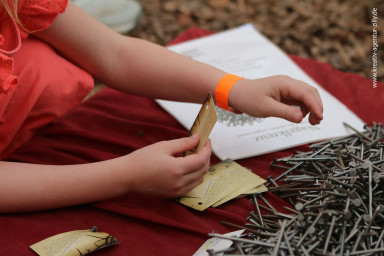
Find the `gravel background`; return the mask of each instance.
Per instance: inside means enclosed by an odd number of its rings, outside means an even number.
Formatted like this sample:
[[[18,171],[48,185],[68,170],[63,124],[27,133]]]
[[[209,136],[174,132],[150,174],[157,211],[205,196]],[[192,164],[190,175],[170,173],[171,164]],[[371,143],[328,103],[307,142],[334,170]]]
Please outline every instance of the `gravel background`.
[[[202,28],[217,32],[229,29],[245,23],[252,23],[260,31],[287,53],[318,60],[330,64],[337,69],[358,74],[372,79],[372,41],[373,27],[371,21],[373,17],[372,11],[374,7],[378,9],[379,41],[378,73],[379,81],[384,81],[384,0],[334,0],[330,1],[312,0],[198,0],[191,1],[179,0],[139,0],[143,7],[143,15],[137,28],[129,33],[129,35],[139,37],[163,45],[169,42],[179,34],[193,26]]]

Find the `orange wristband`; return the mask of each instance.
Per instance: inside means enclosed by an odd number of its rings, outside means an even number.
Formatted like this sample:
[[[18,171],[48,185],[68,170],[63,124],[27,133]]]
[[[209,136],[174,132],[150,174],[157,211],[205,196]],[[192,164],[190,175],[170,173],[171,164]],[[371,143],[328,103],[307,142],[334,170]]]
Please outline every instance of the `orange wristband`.
[[[231,74],[226,74],[219,81],[215,90],[215,98],[217,106],[226,110],[231,111],[229,107],[228,100],[228,98],[230,91],[235,83],[239,80],[244,79],[244,78]]]

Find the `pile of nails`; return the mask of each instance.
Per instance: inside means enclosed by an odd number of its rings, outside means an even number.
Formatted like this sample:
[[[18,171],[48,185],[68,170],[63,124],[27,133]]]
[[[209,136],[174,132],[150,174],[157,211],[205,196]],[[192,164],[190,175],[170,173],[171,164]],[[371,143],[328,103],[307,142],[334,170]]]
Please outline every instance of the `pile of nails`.
[[[252,201],[255,205],[256,210],[250,213],[245,226],[241,226],[229,223],[222,223],[234,227],[246,229],[246,235],[238,238],[222,236],[214,233],[209,236],[229,239],[234,242],[231,248],[219,251],[208,250],[208,255],[343,255],[384,255],[384,132],[381,124],[366,125],[363,132],[359,132],[353,127],[345,123],[348,128],[356,132],[349,136],[310,145],[311,152],[298,152],[294,155],[274,160],[271,166],[284,169],[283,173],[275,178],[269,177],[269,191],[288,201],[293,207],[283,206],[290,214],[278,212],[263,196],[253,195]]]

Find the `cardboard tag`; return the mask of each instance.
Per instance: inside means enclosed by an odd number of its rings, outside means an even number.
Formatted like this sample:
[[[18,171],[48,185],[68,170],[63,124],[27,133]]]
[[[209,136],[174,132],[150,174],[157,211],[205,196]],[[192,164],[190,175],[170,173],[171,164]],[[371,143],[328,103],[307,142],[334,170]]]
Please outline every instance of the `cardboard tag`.
[[[238,188],[227,195],[220,200],[213,204],[212,207],[216,207],[226,202],[239,196],[244,194],[250,190],[261,185],[267,181],[257,175],[233,161],[229,162],[224,161],[216,165],[216,168],[223,170],[223,174],[230,178],[231,180],[236,181],[237,184],[242,184]]]
[[[115,244],[120,242],[116,238],[106,233],[102,232],[95,232],[88,230],[77,230],[59,234],[48,238],[30,246],[31,249],[41,256],[71,256],[86,255],[92,252]]]
[[[261,193],[266,191],[264,184],[266,181],[246,168],[231,160],[227,159],[215,165],[211,166],[208,173],[204,177],[203,183],[182,197],[178,198],[178,201],[182,204],[200,211],[202,211],[209,207],[216,207],[230,200],[251,192],[254,193]]]
[[[184,154],[187,156],[191,154],[196,153],[204,146],[217,120],[217,116],[214,103],[211,94],[209,93],[200,110],[197,117],[194,122],[189,132],[189,136],[196,134],[200,135],[200,140],[198,146],[192,151],[188,151]]]

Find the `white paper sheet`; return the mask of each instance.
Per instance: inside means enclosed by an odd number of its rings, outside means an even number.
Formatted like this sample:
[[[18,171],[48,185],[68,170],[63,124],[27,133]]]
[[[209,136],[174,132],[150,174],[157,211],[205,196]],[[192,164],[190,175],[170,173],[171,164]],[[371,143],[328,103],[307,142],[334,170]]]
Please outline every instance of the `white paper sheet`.
[[[246,24],[237,28],[206,37],[190,41],[169,47],[169,49],[202,62],[212,65],[223,70],[249,79],[253,79],[277,75],[286,75],[304,81],[318,89],[324,105],[324,119],[320,125],[314,126],[310,125],[307,118],[299,124],[294,124],[282,119],[273,117],[265,118],[254,118],[244,114],[239,115],[217,108],[218,120],[210,136],[214,153],[221,159],[230,158],[234,160],[263,154],[308,143],[346,135],[353,132],[341,123],[346,122],[362,132],[364,123],[344,105],[315,82],[305,73],[284,53],[276,46],[261,34],[250,24]],[[171,114],[187,129],[191,127],[201,105],[195,104],[156,100],[160,105]]]
[[[195,256],[209,256],[207,250],[212,249],[210,250],[218,251],[230,248],[230,247],[233,243],[231,240],[218,238],[210,238],[192,255]],[[245,231],[243,230],[240,230],[236,231],[224,234],[224,236],[233,237],[238,237]],[[223,253],[222,253],[216,255],[223,255]]]

